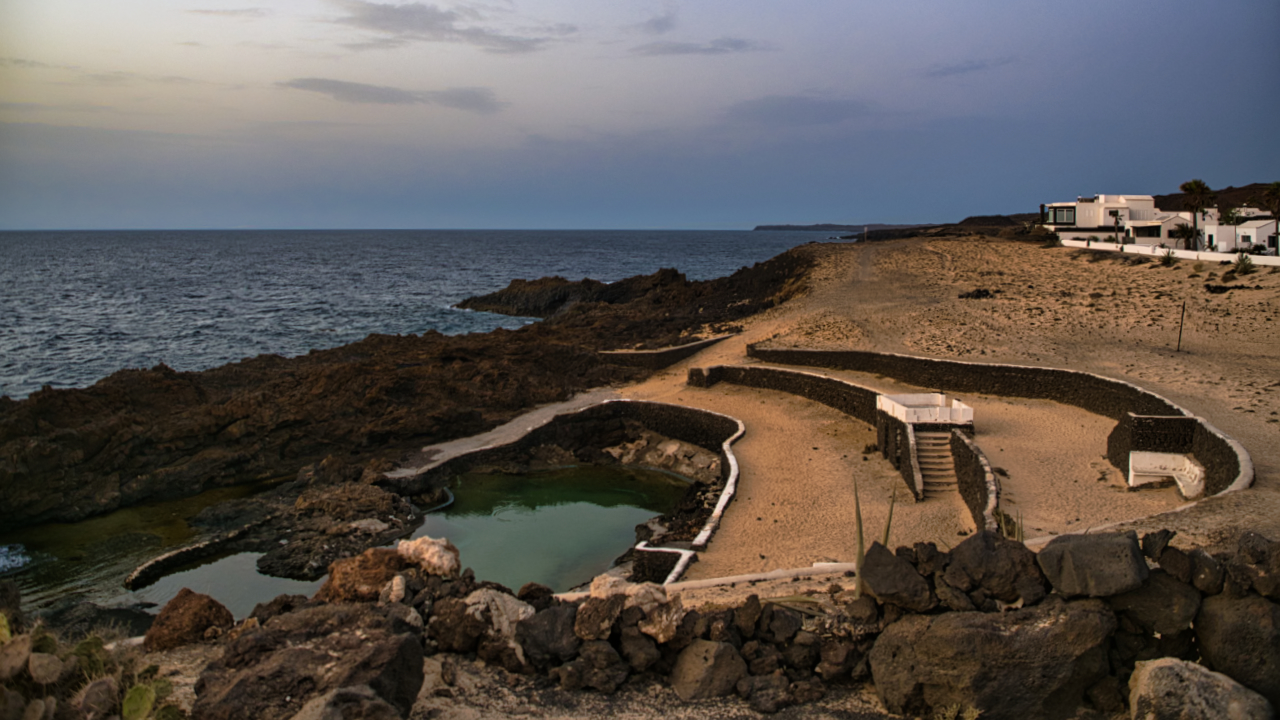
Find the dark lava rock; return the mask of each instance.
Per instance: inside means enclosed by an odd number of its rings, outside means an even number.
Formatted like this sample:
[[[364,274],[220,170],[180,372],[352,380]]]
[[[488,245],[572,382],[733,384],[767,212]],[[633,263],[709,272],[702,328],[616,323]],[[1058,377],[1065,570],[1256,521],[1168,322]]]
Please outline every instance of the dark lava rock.
[[[184,588],[164,606],[145,636],[144,646],[148,652],[161,651],[204,640],[209,629],[226,630],[234,625],[234,618],[228,609],[211,597]]]
[[[533,616],[519,622],[516,629],[516,639],[522,647],[527,658],[536,666],[543,668],[568,662],[577,656],[581,642],[574,629],[578,606],[570,604],[565,604],[538,611]]]
[[[768,604],[762,613],[760,622],[762,626],[759,636],[766,640],[780,645],[789,642],[803,626],[803,620],[800,614],[788,608],[772,604]]]
[[[1250,596],[1239,599],[1218,595],[1204,600],[1195,622],[1196,636],[1205,664],[1212,669],[1225,674],[1266,697],[1274,705],[1280,708],[1280,605],[1258,596]]]
[[[970,291],[961,293],[958,295],[959,299],[990,299],[995,297],[992,291],[984,288],[980,288]]]
[[[762,612],[762,606],[757,594],[750,594],[741,605],[734,609],[734,621],[741,635],[747,639],[755,636],[757,624]]]
[[[1272,541],[1252,531],[1247,531],[1241,534],[1238,544],[1237,561],[1246,566],[1254,589],[1263,596],[1275,600],[1280,600],[1280,544]]]
[[[608,639],[611,633],[613,624],[620,616],[626,601],[626,595],[617,594],[604,598],[588,597],[579,607],[575,620],[574,631],[580,639],[589,641]]]
[[[857,663],[861,655],[856,644],[850,640],[837,638],[823,638],[820,647],[820,661],[815,668],[815,672],[828,682],[848,677],[852,669]]]
[[[783,662],[782,653],[773,645],[766,642],[753,641],[745,642],[740,653],[748,663],[749,672],[753,675],[768,675],[779,670]]]
[[[1189,555],[1177,548],[1167,547],[1161,554],[1158,560],[1160,568],[1181,582],[1190,583],[1192,578],[1193,570],[1193,564]]]
[[[916,570],[913,564],[891,552],[878,542],[873,542],[865,554],[862,572],[867,591],[883,603],[892,603],[912,611],[921,612],[929,610],[934,604],[935,600],[926,581]]]
[[[1158,561],[1164,550],[1172,539],[1178,533],[1167,529],[1163,529],[1155,532],[1144,534],[1141,540],[1141,548],[1144,555],[1153,560]]]
[[[584,688],[592,688],[608,694],[615,692],[626,680],[629,674],[629,666],[608,642],[599,639],[582,643],[579,658],[550,671],[550,677],[558,680],[562,689],[569,690],[578,690]]]
[[[1086,596],[1105,597],[1137,589],[1148,576],[1148,568],[1140,551],[1136,534],[1131,531],[1126,533],[1111,533],[1091,535],[1064,535],[1053,539],[1038,553],[1037,560],[1054,590],[1066,597]]]
[[[1129,682],[1132,717],[1147,720],[1219,720],[1225,718],[1274,718],[1270,703],[1262,696],[1222,674],[1214,672],[1194,663],[1171,658],[1164,658],[1148,662],[1139,663]]]
[[[209,664],[198,680],[192,715],[196,720],[287,720],[299,712],[310,700],[336,689],[365,685],[402,715],[407,715],[423,682],[423,655],[419,639],[412,634],[391,632],[392,622],[371,605],[319,605],[272,618],[260,628],[249,630],[228,641],[222,657]]]
[[[945,576],[941,576],[936,579],[934,590],[940,602],[950,610],[959,612],[976,611],[975,605],[967,594],[951,586],[946,580]]]
[[[532,581],[522,586],[517,593],[518,598],[540,611],[549,608],[556,602],[554,589]]]
[[[376,601],[385,585],[398,573],[407,567],[408,563],[396,550],[388,548],[372,548],[355,557],[339,559],[330,566],[328,578],[316,595],[316,599],[327,602],[361,602]]]
[[[1111,597],[1105,600],[1116,613],[1123,613],[1146,632],[1161,635],[1173,635],[1190,628],[1200,608],[1201,598],[1199,591],[1159,570],[1153,572],[1139,589]]]
[[[870,664],[876,690],[891,713],[927,715],[934,709],[956,704],[977,709],[992,720],[1071,717],[1084,699],[1087,690],[1108,674],[1107,641],[1116,626],[1115,617],[1101,600],[1066,601],[1050,600],[1031,608],[996,614],[952,613],[935,616],[908,616],[886,629],[870,652]]]
[[[291,720],[401,720],[400,711],[377,695],[370,687],[361,685],[332,690],[308,702]]]
[[[609,284],[589,300],[558,309],[555,319],[510,331],[449,336],[435,332],[403,336],[372,335],[358,342],[292,358],[264,355],[201,372],[179,373],[161,364],[148,370],[122,370],[84,389],[42,390],[21,401],[0,398],[0,524],[11,529],[40,522],[73,521],[153,498],[196,494],[212,488],[297,474],[302,467],[331,455],[367,462],[490,429],[539,404],[563,400],[580,390],[642,378],[647,371],[612,363],[596,351],[620,347],[673,345],[704,326],[726,324],[776,305],[804,290],[803,272],[813,264],[815,249],[803,246],[725,278],[693,283],[671,270]],[[377,481],[405,496],[418,491],[394,486],[381,479]]]
[[[72,642],[77,641],[97,629],[108,626],[118,629],[126,637],[138,637],[146,634],[157,617],[146,611],[142,605],[136,605],[116,607],[104,607],[88,601],[80,601],[67,605],[61,605],[42,614],[43,622],[49,627],[55,629],[62,640]]]
[[[1193,569],[1192,574],[1192,582],[1197,589],[1206,595],[1215,595],[1222,592],[1225,578],[1223,568],[1219,562],[1202,549],[1196,548],[1190,554]]]
[[[662,658],[655,642],[636,627],[625,627],[620,636],[619,649],[622,656],[629,664],[633,672],[639,673],[647,670]]]
[[[1025,605],[1034,604],[1045,596],[1043,576],[1036,562],[1036,555],[1022,544],[990,531],[981,531],[965,539],[948,554],[950,559],[942,576],[946,583],[963,592],[969,593],[980,587],[986,596],[1011,604],[1022,598]],[[952,599],[959,605],[958,599]]]
[[[733,645],[703,640],[696,640],[681,652],[670,676],[671,686],[678,696],[685,702],[727,695],[734,692],[739,680],[748,675],[747,665]]]
[[[250,614],[251,618],[257,619],[260,623],[264,623],[272,618],[282,614],[288,613],[307,605],[311,602],[306,596],[282,594],[266,603],[257,603]]]
[[[919,542],[914,545],[914,551],[917,569],[920,574],[927,577],[943,570],[950,561],[950,555],[937,549],[936,544],[931,542]]]
[[[478,617],[468,611],[470,606],[462,599],[449,597],[440,600],[433,605],[431,616],[427,624],[427,635],[438,644],[439,649],[446,652],[467,653],[475,650],[480,638],[488,631],[489,625],[483,617]]]
[[[750,707],[755,711],[766,714],[773,714],[784,708],[794,704],[795,700],[790,692],[791,681],[779,670],[771,674],[745,677],[737,682],[735,689],[739,696],[749,701]]]

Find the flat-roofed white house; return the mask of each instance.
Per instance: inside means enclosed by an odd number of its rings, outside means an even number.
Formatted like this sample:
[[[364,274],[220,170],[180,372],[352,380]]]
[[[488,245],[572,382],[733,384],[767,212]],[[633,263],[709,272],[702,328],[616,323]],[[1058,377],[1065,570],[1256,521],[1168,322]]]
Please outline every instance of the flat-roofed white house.
[[[1181,224],[1194,225],[1191,211],[1162,211],[1155,206],[1154,197],[1149,195],[1100,195],[1092,197],[1079,197],[1076,201],[1052,203],[1042,206],[1042,224],[1064,239],[1130,243],[1134,244],[1175,246],[1174,230]],[[1246,250],[1258,244],[1277,248],[1277,221],[1256,208],[1240,208],[1239,213],[1245,220],[1239,225],[1221,224],[1217,208],[1207,208],[1198,220],[1205,247],[1227,252]]]

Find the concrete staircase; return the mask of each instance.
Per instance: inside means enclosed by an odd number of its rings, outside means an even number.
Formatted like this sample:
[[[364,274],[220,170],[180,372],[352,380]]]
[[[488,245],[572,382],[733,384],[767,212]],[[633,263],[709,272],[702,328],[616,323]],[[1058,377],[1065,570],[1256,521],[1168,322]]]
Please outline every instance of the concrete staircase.
[[[954,461],[950,446],[950,431],[916,431],[915,436],[918,462],[923,480],[925,498],[936,497],[958,492],[958,483],[954,467]]]

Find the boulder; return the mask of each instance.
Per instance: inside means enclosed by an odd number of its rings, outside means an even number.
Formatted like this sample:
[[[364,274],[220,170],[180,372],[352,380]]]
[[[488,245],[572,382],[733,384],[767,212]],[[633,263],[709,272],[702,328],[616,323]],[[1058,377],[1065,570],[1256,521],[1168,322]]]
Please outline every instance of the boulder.
[[[935,601],[928,584],[911,563],[896,555],[878,542],[873,542],[865,554],[863,565],[860,569],[867,591],[883,603],[891,603],[916,612],[925,612],[934,605]]]
[[[738,681],[747,675],[746,663],[736,649],[729,643],[695,640],[679,654],[670,677],[671,686],[678,696],[686,702],[727,695],[735,691]]]
[[[667,603],[654,608],[646,614],[645,618],[638,623],[639,630],[652,638],[658,643],[667,643],[674,639],[679,632],[686,612],[678,594]],[[757,619],[759,609],[757,597]]]
[[[1137,589],[1148,576],[1148,568],[1140,550],[1136,534],[1132,531],[1125,533],[1111,533],[1091,535],[1064,535],[1053,539],[1038,554],[1037,561],[1055,591],[1068,598],[1081,596],[1106,597]]]
[[[1161,571],[1152,571],[1144,585],[1136,590],[1111,597],[1106,601],[1116,613],[1124,613],[1147,632],[1162,635],[1172,635],[1189,629],[1200,608],[1201,597],[1198,591]]]
[[[1245,531],[1238,540],[1237,561],[1246,567],[1253,588],[1261,595],[1273,600],[1280,600],[1280,544],[1251,531]]]
[[[401,716],[407,715],[423,682],[423,652],[417,634],[394,632],[398,624],[373,605],[324,604],[276,616],[258,628],[251,628],[226,643],[222,657],[209,664],[198,679],[192,717],[198,720],[230,720],[249,717],[258,720],[289,720],[302,710],[312,699],[343,688],[367,686],[381,699],[395,708]]]
[[[908,616],[888,627],[872,648],[869,658],[876,690],[890,713],[928,715],[936,708],[958,705],[979,710],[987,720],[1072,717],[1089,688],[1109,673],[1106,651],[1109,637],[1116,627],[1115,617],[1102,601],[1093,599],[1073,602],[1051,599],[1035,607],[1002,613],[952,613],[935,616]]]
[[[402,715],[395,707],[384,700],[366,685],[334,689],[309,701],[291,720],[401,720]]]
[[[164,606],[145,636],[144,647],[148,652],[161,651],[204,640],[210,628],[225,630],[234,626],[234,618],[227,608],[209,596],[193,592],[189,588],[184,588]]]
[[[1036,555],[1021,543],[1007,539],[993,531],[981,531],[967,538],[952,550],[942,576],[948,585],[967,594],[980,588],[986,596],[1011,604],[1021,599],[1025,605],[1033,605],[1044,597],[1044,579],[1036,560]],[[954,597],[949,605],[956,609],[962,609],[964,604]]]
[[[552,669],[549,675],[558,680],[562,689],[573,690],[592,688],[608,694],[615,692],[626,680],[629,674],[629,666],[608,642],[600,640],[585,641],[580,649],[578,658],[557,668]]]
[[[748,701],[752,709],[760,713],[771,714],[793,704],[795,700],[790,691],[790,682],[781,670],[766,675],[750,676],[740,679],[735,688],[740,697]]]
[[[1197,548],[1191,551],[1190,556],[1192,563],[1192,583],[1198,590],[1206,595],[1215,595],[1222,592],[1225,578],[1222,566],[1217,560],[1202,549]]]
[[[61,605],[43,614],[43,619],[48,626],[57,630],[60,638],[66,641],[77,641],[97,629],[106,626],[118,629],[127,637],[143,636],[147,633],[155,619],[155,615],[147,612],[137,605],[114,607],[104,607],[88,601],[82,601],[66,605]]]
[[[1274,717],[1272,705],[1263,696],[1241,685],[1226,675],[1211,671],[1197,664],[1173,658],[1164,658],[1145,662],[1139,662],[1129,680],[1131,717],[1135,720],[1265,720]]]
[[[575,621],[575,632],[579,638],[586,641],[607,639],[611,633],[613,624],[623,610],[626,600],[626,595],[616,594],[604,598],[588,597],[579,607]]]
[[[330,565],[328,578],[315,596],[317,600],[334,603],[376,601],[385,585],[398,573],[407,568],[407,562],[398,551],[387,548],[372,548],[355,557],[339,559]]]
[[[1237,599],[1219,595],[1205,599],[1195,620],[1196,637],[1205,663],[1209,668],[1225,674],[1267,698],[1275,706],[1280,706],[1280,606],[1264,598],[1252,595]]]
[[[1194,566],[1191,557],[1180,549],[1170,546],[1163,551],[1158,560],[1160,568],[1181,582],[1190,583],[1192,579]]]
[[[755,637],[756,627],[763,609],[758,595],[750,594],[743,603],[734,610],[734,621],[741,635],[746,638]]]
[[[486,619],[470,612],[470,606],[461,598],[444,598],[434,604],[427,626],[427,635],[437,642],[439,649],[446,652],[465,653],[474,651],[480,639],[490,628]]]
[[[628,663],[632,671],[639,673],[645,671],[661,659],[661,655],[655,642],[636,627],[627,627],[622,630],[619,645],[619,649],[622,656]]]
[[[762,629],[759,634],[763,640],[779,644],[784,644],[790,641],[803,626],[803,620],[800,614],[788,608],[773,604],[767,604],[761,616]]]
[[[451,578],[458,577],[461,569],[459,551],[447,538],[435,539],[424,536],[413,540],[402,540],[396,545],[396,550],[406,562],[415,565],[428,574]]]
[[[495,662],[512,671],[523,671],[527,663],[523,649],[516,639],[516,630],[519,623],[535,615],[533,607],[511,595],[489,588],[482,588],[471,593],[464,600],[469,615],[485,622],[487,626],[479,655],[488,662]]]
[[[536,666],[543,668],[567,662],[576,657],[581,641],[573,630],[578,609],[576,605],[561,605],[548,608],[520,621],[516,628],[516,638],[522,647],[526,658]]]

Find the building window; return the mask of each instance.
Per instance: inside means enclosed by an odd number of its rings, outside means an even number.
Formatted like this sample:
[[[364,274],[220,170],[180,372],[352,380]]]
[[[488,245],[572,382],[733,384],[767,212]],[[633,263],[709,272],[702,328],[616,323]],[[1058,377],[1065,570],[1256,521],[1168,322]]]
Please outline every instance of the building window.
[[[1048,224],[1061,225],[1074,225],[1076,221],[1075,207],[1054,207],[1049,209]]]
[[[1252,244],[1252,236],[1247,235],[1243,235],[1241,239],[1242,242],[1248,244]]]

